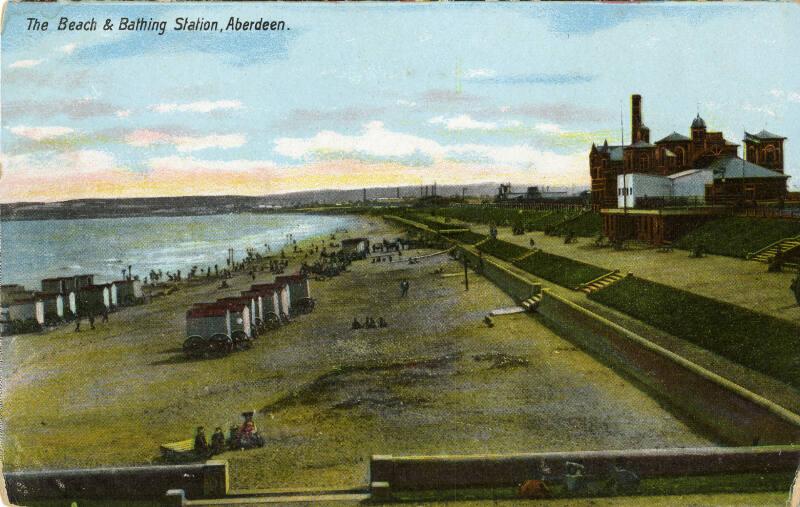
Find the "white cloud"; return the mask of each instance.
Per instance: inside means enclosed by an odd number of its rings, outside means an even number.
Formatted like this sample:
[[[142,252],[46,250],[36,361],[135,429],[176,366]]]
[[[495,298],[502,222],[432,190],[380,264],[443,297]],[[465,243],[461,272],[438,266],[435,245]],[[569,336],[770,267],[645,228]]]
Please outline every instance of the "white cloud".
[[[407,107],[412,108],[416,107],[417,103],[413,101],[410,101],[402,99],[398,99],[396,102],[398,105]]]
[[[475,120],[468,115],[464,114],[458,116],[447,118],[440,116],[430,119],[428,123],[435,124],[443,124],[447,130],[452,130],[456,131],[463,130],[495,130],[499,127],[496,123],[490,122],[483,122]]]
[[[150,109],[159,113],[185,112],[208,113],[220,110],[233,110],[242,108],[242,103],[237,100],[220,100],[216,101],[198,101],[190,103],[179,104],[175,103],[164,103],[151,106]]]
[[[129,145],[137,147],[147,147],[158,144],[167,144],[172,145],[176,148],[178,152],[189,152],[202,150],[212,148],[217,148],[226,149],[240,147],[246,143],[246,137],[241,134],[229,134],[225,135],[213,134],[205,136],[196,136],[178,135],[161,131],[144,129],[140,129],[133,132],[126,137],[126,141]]]
[[[480,68],[476,68],[474,69],[468,69],[465,73],[465,78],[488,78],[493,77],[497,74],[493,69]]]
[[[65,136],[75,131],[72,128],[57,126],[32,127],[28,126],[17,126],[10,128],[11,132],[16,135],[37,141],[40,141]]]
[[[66,54],[72,54],[76,48],[78,46],[74,43],[69,43],[58,48],[59,50],[60,51]]]
[[[31,68],[39,65],[45,61],[42,59],[29,59],[25,60],[19,60],[9,65],[9,68]]]
[[[105,173],[122,169],[113,154],[99,150],[78,150],[53,154],[23,154],[4,157],[4,167],[8,174],[20,177],[46,177],[58,175],[67,175]]]
[[[540,123],[535,125],[535,129],[540,132],[550,134],[556,134],[558,135],[566,133],[559,125],[550,123]]]
[[[785,91],[778,89],[772,89],[769,93],[774,97],[780,99],[784,98],[789,102],[800,103],[800,92]]]
[[[151,158],[147,162],[148,167],[153,170],[166,171],[203,172],[248,172],[270,170],[278,166],[273,162],[266,160],[227,160],[221,161],[196,159],[191,157],[172,156],[166,157]]]
[[[463,144],[443,145],[433,140],[387,130],[381,122],[375,121],[365,125],[363,131],[357,135],[345,135],[331,131],[323,131],[310,138],[280,138],[275,141],[275,151],[279,154],[293,159],[306,160],[322,159],[326,156],[333,154],[343,158],[396,161],[428,159],[430,164],[449,161],[463,162],[496,168],[500,166],[528,170],[533,167],[539,174],[585,180],[585,149],[578,153],[564,155],[540,149],[524,144],[503,146],[474,144]]]
[[[774,110],[766,106],[755,106],[751,104],[747,103],[741,107],[746,111],[750,112],[754,112],[774,117],[777,115]]]
[[[127,118],[130,116],[131,112],[130,110],[119,110],[115,112],[115,115],[120,118]]]

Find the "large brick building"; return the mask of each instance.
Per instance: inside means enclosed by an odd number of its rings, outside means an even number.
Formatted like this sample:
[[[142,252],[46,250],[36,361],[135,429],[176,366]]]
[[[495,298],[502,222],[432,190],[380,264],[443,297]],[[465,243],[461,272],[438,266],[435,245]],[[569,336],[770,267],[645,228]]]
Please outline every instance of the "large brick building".
[[[605,231],[610,237],[626,239],[632,237],[657,243],[674,239],[691,226],[729,206],[780,199],[785,196],[787,177],[784,173],[784,137],[763,130],[756,134],[744,133],[744,160],[738,156],[739,144],[727,140],[721,132],[709,131],[704,120],[698,115],[692,120],[688,137],[675,131],[651,144],[649,128],[643,123],[641,95],[633,95],[631,99],[631,142],[627,145],[592,144],[589,156],[592,201],[604,215]]]

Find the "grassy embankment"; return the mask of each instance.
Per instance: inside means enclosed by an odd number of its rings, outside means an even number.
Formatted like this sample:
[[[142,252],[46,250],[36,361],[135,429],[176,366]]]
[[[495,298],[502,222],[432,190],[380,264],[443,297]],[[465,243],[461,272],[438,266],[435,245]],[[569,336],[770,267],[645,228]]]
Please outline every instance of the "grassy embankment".
[[[514,225],[519,225],[528,231],[545,231],[557,233],[572,232],[579,236],[594,236],[600,233],[602,224],[599,214],[592,212],[585,213],[569,210],[535,210],[493,207],[489,206],[484,207],[471,206],[467,207],[460,207],[429,209],[423,211],[442,217],[447,217],[473,223],[488,224],[492,223],[499,226]]]
[[[750,252],[754,252],[782,239],[800,234],[800,221],[789,220],[737,217],[727,217],[707,222],[684,236],[675,243],[678,248],[691,249],[698,245],[702,245],[708,253],[743,258]]]
[[[748,367],[774,377],[796,387],[800,387],[800,327],[783,320],[675,288],[634,277],[628,277],[597,292],[590,294],[589,298],[619,310],[672,334]]]
[[[518,267],[530,273],[557,284],[569,288],[574,288],[580,284],[588,282],[608,273],[608,270],[568,258],[556,255],[539,250],[533,251],[527,248],[501,240],[492,239],[478,245],[478,249],[484,252],[514,264]]]

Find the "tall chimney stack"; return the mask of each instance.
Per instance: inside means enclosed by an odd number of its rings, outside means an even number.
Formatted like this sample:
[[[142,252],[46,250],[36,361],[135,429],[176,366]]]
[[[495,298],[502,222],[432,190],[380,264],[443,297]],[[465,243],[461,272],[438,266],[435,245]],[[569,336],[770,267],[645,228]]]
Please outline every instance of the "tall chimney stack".
[[[631,96],[631,126],[632,136],[631,145],[642,139],[641,138],[642,114],[641,103],[642,99],[640,94],[635,94]]]

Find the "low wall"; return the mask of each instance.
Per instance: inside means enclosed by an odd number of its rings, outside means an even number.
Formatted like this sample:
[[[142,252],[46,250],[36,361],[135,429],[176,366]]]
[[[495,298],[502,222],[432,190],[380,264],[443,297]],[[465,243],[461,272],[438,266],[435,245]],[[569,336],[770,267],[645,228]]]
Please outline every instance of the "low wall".
[[[570,340],[599,360],[641,384],[657,398],[665,402],[679,414],[687,415],[690,420],[719,437],[722,441],[735,445],[780,444],[800,444],[800,416],[690,361],[570,301],[563,299],[544,288],[544,296],[537,310],[545,324],[563,337]]]
[[[220,498],[225,496],[229,490],[228,461],[213,460],[198,464],[128,467],[12,472],[3,473],[9,499],[13,504],[24,505],[29,501],[44,499],[63,499],[67,500],[88,499],[161,499],[169,489],[183,489],[188,498]]]
[[[491,281],[502,290],[516,301],[520,302],[532,297],[541,291],[541,286],[503,267],[491,259],[490,255],[481,256],[463,247],[458,247],[456,250],[460,256],[466,255],[471,267]]]
[[[800,447],[779,446],[773,447],[657,449],[637,450],[565,452],[533,453],[502,455],[443,456],[372,456],[370,463],[370,482],[387,482],[391,490],[418,490],[447,489],[482,486],[491,487],[516,486],[527,480],[538,476],[543,465],[549,468],[551,476],[563,476],[567,461],[583,464],[587,475],[606,473],[615,465],[634,472],[642,479],[663,477],[785,472],[791,474],[797,467],[800,457]]]

